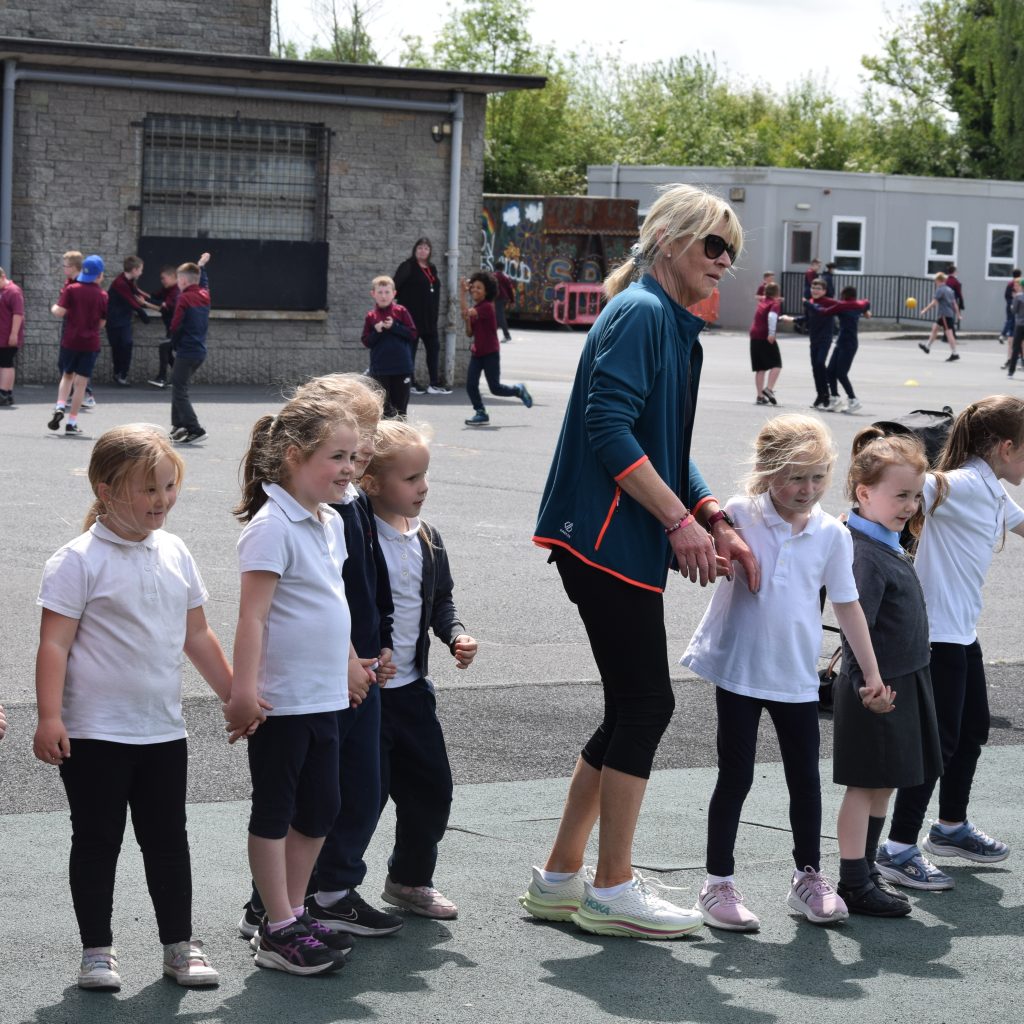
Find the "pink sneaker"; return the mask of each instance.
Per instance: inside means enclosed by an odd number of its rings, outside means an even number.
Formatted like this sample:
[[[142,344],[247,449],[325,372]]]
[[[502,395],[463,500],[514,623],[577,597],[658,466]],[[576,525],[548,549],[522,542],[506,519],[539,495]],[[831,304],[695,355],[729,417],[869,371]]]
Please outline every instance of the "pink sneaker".
[[[705,881],[698,898],[697,908],[702,914],[707,925],[725,930],[744,931],[757,931],[761,925],[759,919],[744,906],[742,894],[737,890],[732,882],[712,883]]]
[[[431,886],[407,886],[396,883],[388,876],[385,881],[382,899],[387,903],[426,917],[445,920],[457,918],[458,911],[457,905]]]
[[[829,924],[845,921],[849,916],[847,906],[826,878],[820,873],[807,866],[803,870],[794,872],[787,903],[793,909],[801,913],[810,921],[817,924]]]

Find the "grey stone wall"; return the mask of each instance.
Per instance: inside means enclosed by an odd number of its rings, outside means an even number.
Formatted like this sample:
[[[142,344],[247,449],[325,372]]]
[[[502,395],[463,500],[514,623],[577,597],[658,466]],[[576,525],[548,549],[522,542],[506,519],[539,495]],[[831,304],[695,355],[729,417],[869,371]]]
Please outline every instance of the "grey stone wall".
[[[363,318],[370,305],[370,280],[379,273],[392,274],[420,234],[431,236],[444,287],[450,141],[434,144],[429,130],[437,115],[282,102],[266,103],[189,96],[186,109],[197,114],[326,123],[332,131],[329,172],[329,308],[322,320],[226,318],[223,310],[211,321],[208,358],[196,379],[201,383],[279,383],[319,373],[366,368],[368,356],[359,339]],[[62,283],[61,254],[68,249],[99,253],[107,263],[109,282],[138,243],[143,118],[149,113],[181,112],[185,105],[168,94],[22,82],[16,94],[16,140],[12,264],[7,273],[24,288],[26,303],[26,347],[18,362],[21,382],[54,382],[58,346],[56,321],[48,313]],[[483,161],[484,96],[467,95],[460,219],[460,275],[478,268]],[[154,372],[162,326],[157,318],[149,325],[136,324],[132,378],[138,384]],[[469,349],[456,308],[457,348],[456,380],[463,379]],[[109,352],[105,343],[95,376],[100,383],[110,380]],[[217,310],[217,255],[214,250],[209,268],[213,306]],[[156,268],[146,268],[142,284],[156,283]],[[442,303],[441,330],[450,313]]]
[[[271,0],[176,0],[171,5],[163,0],[123,0],[117,3],[74,3],[67,0],[0,0],[0,36],[22,37],[87,43],[194,50],[215,53],[267,56],[270,46]]]

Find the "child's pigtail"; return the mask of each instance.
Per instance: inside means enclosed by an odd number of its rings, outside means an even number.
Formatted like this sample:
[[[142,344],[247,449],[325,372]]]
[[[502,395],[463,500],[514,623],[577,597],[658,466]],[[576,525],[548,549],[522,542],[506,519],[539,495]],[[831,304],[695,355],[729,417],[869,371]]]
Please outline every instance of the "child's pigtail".
[[[232,511],[234,516],[242,523],[248,523],[268,499],[261,485],[266,481],[263,453],[270,436],[276,417],[266,414],[257,420],[251,431],[249,446],[241,464],[240,470],[242,497],[238,504]]]

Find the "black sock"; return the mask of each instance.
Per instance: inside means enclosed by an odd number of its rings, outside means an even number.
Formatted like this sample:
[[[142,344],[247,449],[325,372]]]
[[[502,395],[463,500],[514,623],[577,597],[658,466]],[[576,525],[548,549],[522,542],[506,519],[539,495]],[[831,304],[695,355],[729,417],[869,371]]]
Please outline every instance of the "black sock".
[[[864,858],[846,859],[840,858],[840,882],[844,887],[854,891],[862,888],[870,883],[868,863]]]
[[[866,843],[865,856],[869,866],[869,872],[875,869],[875,859],[885,821],[885,817],[879,817],[869,816]]]

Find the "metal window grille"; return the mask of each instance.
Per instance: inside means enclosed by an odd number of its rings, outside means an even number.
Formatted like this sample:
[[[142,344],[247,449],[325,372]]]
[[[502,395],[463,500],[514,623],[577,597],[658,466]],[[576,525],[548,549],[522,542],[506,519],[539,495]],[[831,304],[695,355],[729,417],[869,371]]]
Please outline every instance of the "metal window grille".
[[[142,232],[144,236],[320,242],[326,240],[328,133],[324,125],[190,116],[150,115],[144,121]]]

